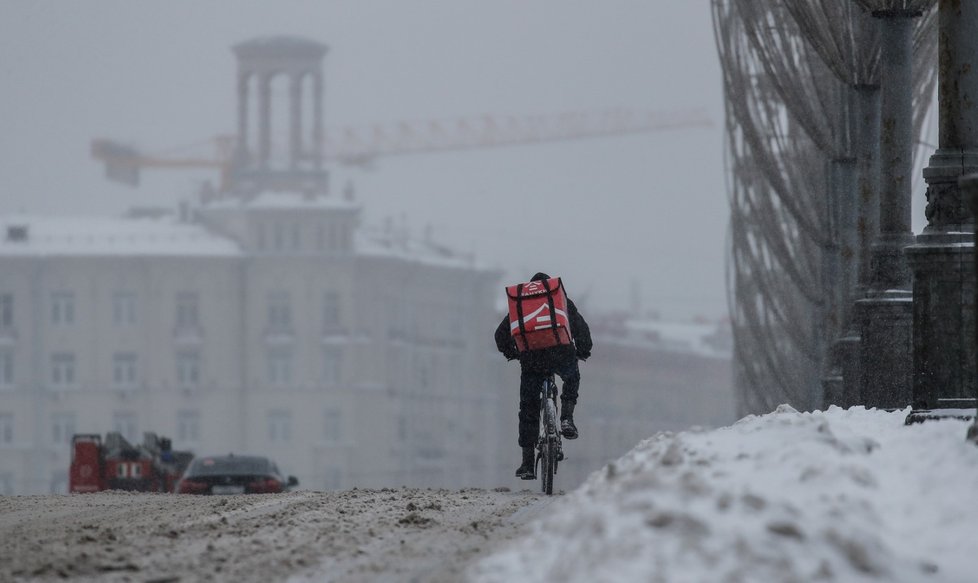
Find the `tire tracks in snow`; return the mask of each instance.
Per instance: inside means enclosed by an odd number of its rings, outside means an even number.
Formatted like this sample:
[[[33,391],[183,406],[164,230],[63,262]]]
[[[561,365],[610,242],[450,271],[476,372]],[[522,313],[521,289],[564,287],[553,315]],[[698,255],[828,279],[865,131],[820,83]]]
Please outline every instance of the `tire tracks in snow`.
[[[338,582],[395,581],[455,582],[463,579],[467,566],[519,533],[526,523],[540,514],[553,500],[527,490],[518,492],[466,489],[458,491],[402,488],[335,492],[296,492],[278,495],[223,496],[199,496],[113,492],[68,496],[0,497],[0,581],[138,581],[162,583],[197,581],[334,581]]]

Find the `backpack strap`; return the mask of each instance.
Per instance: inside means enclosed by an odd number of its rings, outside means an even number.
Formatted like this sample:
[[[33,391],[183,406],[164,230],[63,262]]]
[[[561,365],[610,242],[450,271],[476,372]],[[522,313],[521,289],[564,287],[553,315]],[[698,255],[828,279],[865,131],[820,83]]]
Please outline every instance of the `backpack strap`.
[[[524,345],[526,345],[526,332],[524,320],[524,316],[522,302],[522,292],[524,284],[517,284],[516,295],[516,308],[518,319],[518,323],[521,335],[523,337]]]
[[[558,345],[561,344],[560,336],[557,329],[557,316],[552,293],[547,279],[542,282],[547,293],[547,298],[550,315],[551,327],[555,340]]]

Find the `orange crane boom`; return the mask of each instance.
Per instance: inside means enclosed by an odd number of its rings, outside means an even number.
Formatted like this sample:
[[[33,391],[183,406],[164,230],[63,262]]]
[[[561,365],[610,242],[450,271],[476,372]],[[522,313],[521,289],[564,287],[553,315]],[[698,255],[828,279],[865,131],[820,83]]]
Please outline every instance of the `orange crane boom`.
[[[380,157],[500,147],[682,129],[712,127],[713,123],[703,109],[696,109],[674,112],[637,112],[622,108],[597,112],[570,112],[553,115],[513,116],[477,116],[452,119],[376,124],[363,128],[345,127],[328,130],[323,139],[323,160],[345,165],[368,165]],[[107,179],[138,186],[141,168],[215,168],[221,171],[221,191],[228,189],[234,147],[237,141],[234,135],[220,135],[206,141],[214,147],[214,154],[201,156],[162,154],[151,155],[141,153],[134,147],[104,138],[92,140],[91,156],[104,162]]]

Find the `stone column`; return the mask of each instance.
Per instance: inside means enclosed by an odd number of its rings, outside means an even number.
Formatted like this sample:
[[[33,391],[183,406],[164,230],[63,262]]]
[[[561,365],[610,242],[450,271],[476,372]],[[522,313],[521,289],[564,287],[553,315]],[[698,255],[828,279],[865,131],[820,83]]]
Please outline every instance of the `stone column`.
[[[914,19],[923,15],[919,12],[893,10],[874,13],[881,21],[881,115],[879,203],[880,235],[873,249],[873,279],[870,288],[880,294],[888,290],[910,290],[910,275],[905,259],[904,248],[914,242],[911,226],[911,179],[914,138],[913,133],[912,66]]]
[[[840,131],[836,135],[835,147],[840,156],[831,161],[833,240],[838,241],[839,247],[829,275],[836,309],[832,315],[834,328],[843,334],[828,348],[828,367],[824,374],[822,382],[823,396],[823,408],[833,405],[848,406],[846,388],[843,371],[846,367],[844,361],[853,351],[849,343],[847,331],[852,317],[858,273],[858,248],[857,219],[859,214],[857,190],[857,167],[848,133]],[[851,87],[839,83],[837,106],[845,111],[845,122],[849,128],[854,128],[855,107],[854,92]]]
[[[926,214],[929,222],[925,232],[931,233],[970,232],[967,224],[972,220],[962,199],[957,180],[959,176],[978,170],[978,73],[975,69],[978,65],[978,3],[959,0],[939,0],[939,148],[923,172],[928,185]]]
[[[321,71],[317,70],[313,73],[314,88],[313,101],[313,154],[314,168],[318,171],[322,170],[323,164],[323,146],[324,136],[322,104],[323,98],[323,77]]]
[[[879,196],[879,234],[872,248],[871,278],[867,297],[857,302],[856,311],[860,329],[861,394],[866,407],[903,408],[912,401],[912,300],[910,276],[904,252],[914,241],[911,225],[911,179],[913,146],[912,65],[914,19],[922,13],[903,10],[880,10],[872,14],[881,21],[881,114]]]
[[[972,174],[959,179],[959,184],[966,197],[970,202],[971,209],[973,217],[978,217],[978,174]],[[978,443],[978,414],[976,414],[973,425],[969,428],[967,436],[969,440]],[[978,282],[973,278],[971,282],[974,287],[973,308],[978,307]],[[975,260],[974,267],[976,277],[978,277],[978,252],[973,255]],[[975,334],[975,346],[978,346],[978,325],[976,325],[974,330]],[[978,221],[975,221],[975,241],[978,241]],[[978,400],[978,393],[976,393],[976,400]],[[976,382],[976,387],[978,387],[978,382]]]
[[[978,172],[978,73],[978,1],[939,0],[939,147],[922,173],[927,183],[927,226],[907,252],[913,274],[914,314],[913,404],[916,409],[974,408],[975,404],[975,307],[973,302],[974,256],[973,214],[966,207],[958,181],[962,175]]]
[[[855,123],[857,171],[857,220],[856,231],[858,235],[858,283],[854,294],[856,301],[865,298],[872,282],[871,258],[872,245],[878,235],[879,211],[878,183],[879,179],[880,93],[879,85],[861,85],[855,87]],[[846,333],[836,344],[836,350],[841,366],[843,382],[843,403],[846,407],[864,403],[863,384],[861,330],[857,304],[851,311]]]
[[[857,100],[857,152],[859,203],[859,212],[857,229],[859,238],[859,292],[857,297],[863,297],[872,284],[872,247],[879,233],[879,216],[880,136],[881,90],[879,85],[864,85],[856,88]]]
[[[296,73],[289,76],[290,120],[290,167],[295,170],[298,166],[302,153],[302,102],[301,98],[302,78],[301,73]]]
[[[247,150],[249,137],[248,118],[249,100],[248,87],[250,75],[243,73],[239,73],[237,86],[238,102],[238,118],[237,147],[241,149]]]
[[[259,160],[261,168],[267,168],[269,164],[271,153],[271,87],[272,77],[269,75],[261,75],[259,78]]]

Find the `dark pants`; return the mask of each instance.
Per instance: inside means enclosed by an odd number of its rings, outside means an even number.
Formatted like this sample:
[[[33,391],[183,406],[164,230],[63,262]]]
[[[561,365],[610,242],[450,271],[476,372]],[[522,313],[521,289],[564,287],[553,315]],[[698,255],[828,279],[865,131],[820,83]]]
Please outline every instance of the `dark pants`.
[[[543,382],[552,373],[557,374],[563,382],[561,395],[562,411],[567,404],[576,405],[580,382],[580,373],[576,357],[557,361],[549,366],[522,367],[521,373],[518,442],[521,447],[530,447],[536,444],[539,433],[540,393]]]

